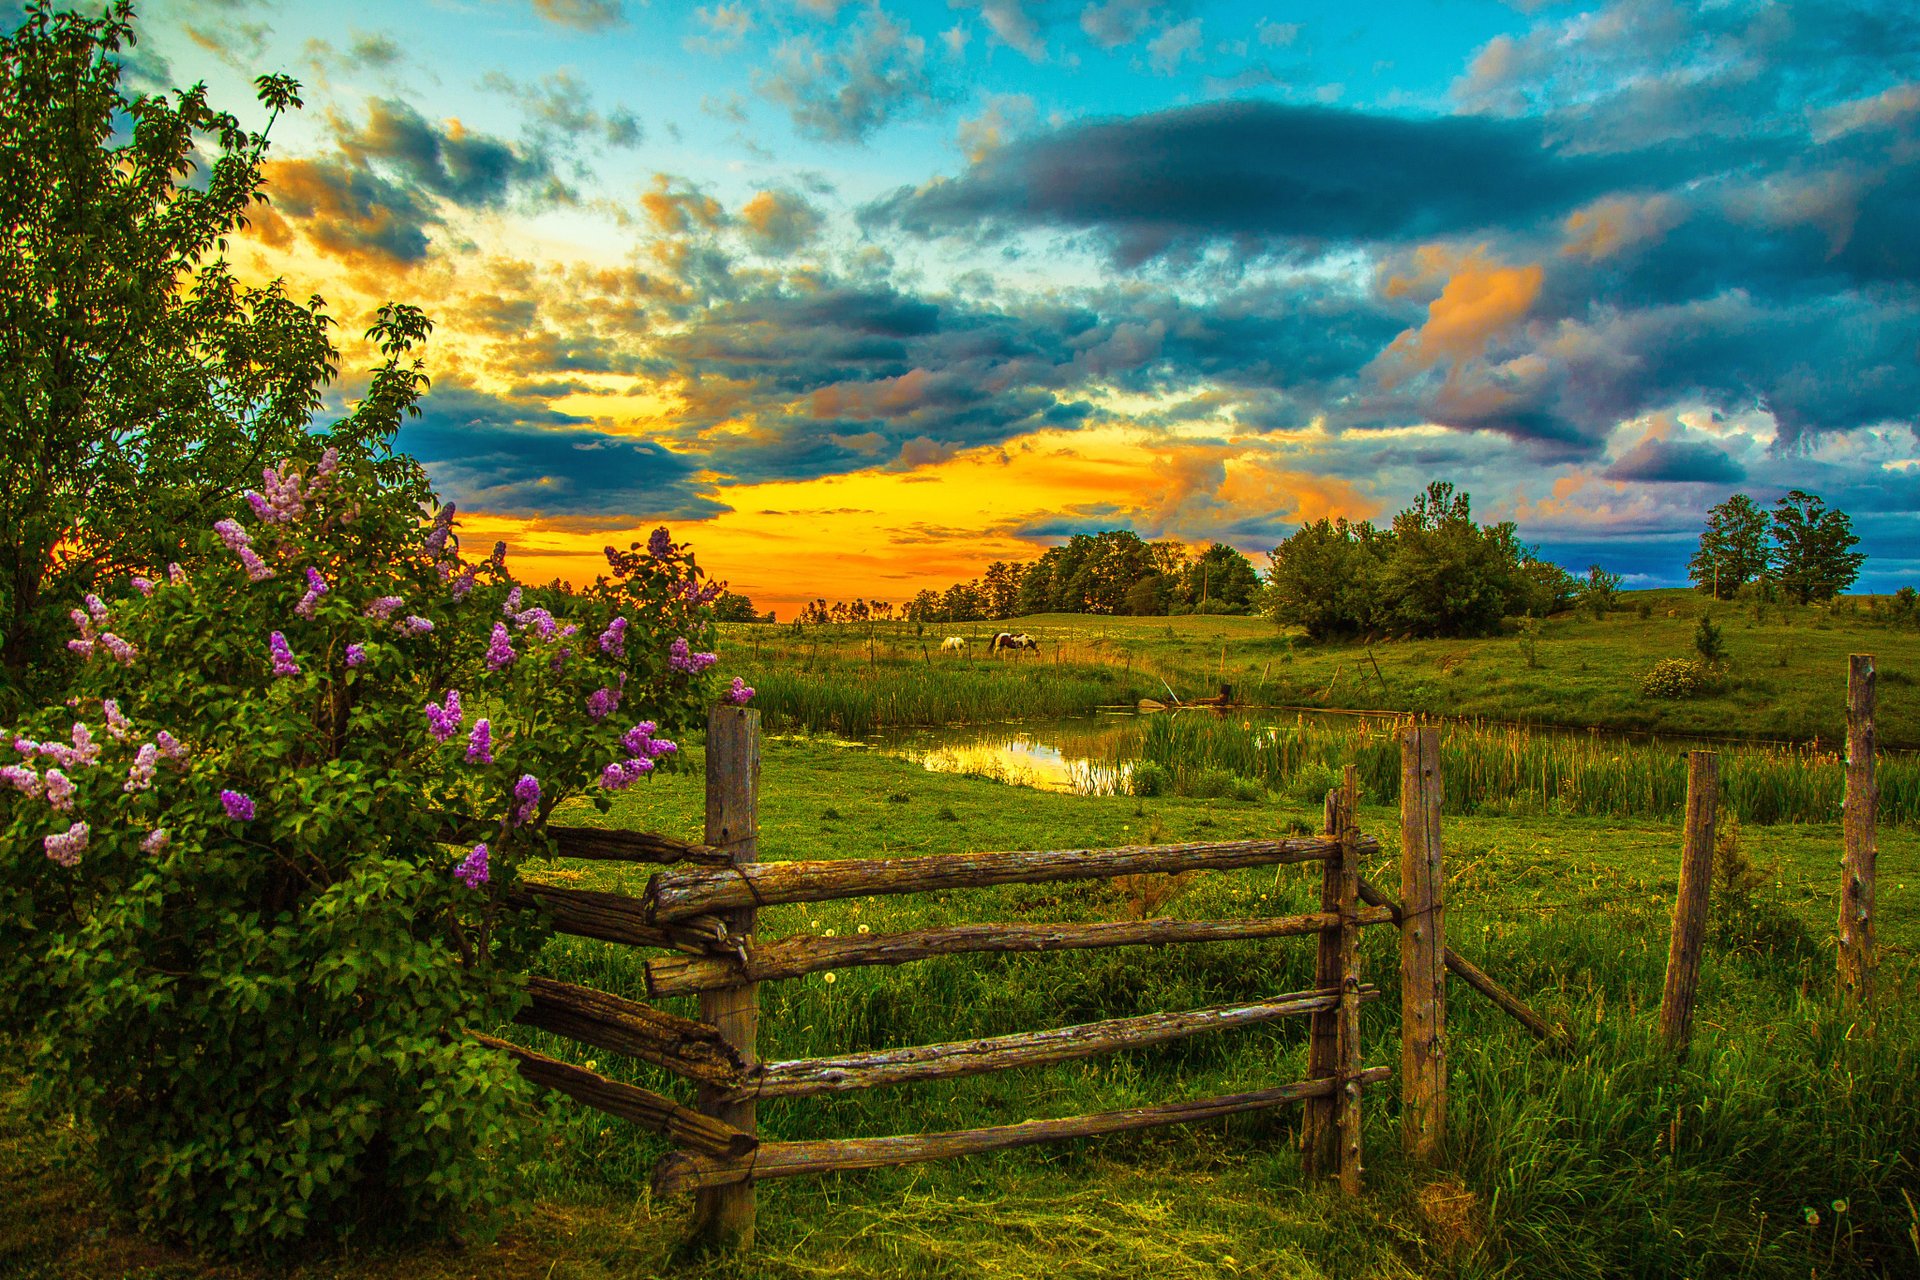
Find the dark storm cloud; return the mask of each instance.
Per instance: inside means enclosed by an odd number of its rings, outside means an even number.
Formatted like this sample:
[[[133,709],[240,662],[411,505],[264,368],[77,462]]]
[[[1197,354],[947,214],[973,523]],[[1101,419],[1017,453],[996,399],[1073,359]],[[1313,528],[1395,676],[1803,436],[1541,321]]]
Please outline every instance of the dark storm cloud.
[[[1745,478],[1745,468],[1721,450],[1703,442],[1647,439],[1617,460],[1602,473],[1606,479],[1660,483],[1732,484]]]
[[[1549,149],[1539,128],[1527,123],[1450,117],[1408,118],[1266,102],[1228,102],[1181,108],[1148,115],[1075,124],[997,149],[960,177],[897,193],[866,211],[868,219],[926,233],[976,232],[983,227],[1044,227],[1096,231],[1109,237],[1116,259],[1131,264],[1208,241],[1228,241],[1257,252],[1293,242],[1330,243],[1430,239],[1488,227],[1519,225],[1567,210],[1596,194],[1649,181],[1655,165],[1559,156]]]
[[[525,153],[500,138],[430,122],[408,103],[390,99],[371,99],[365,124],[336,121],[336,131],[342,151],[357,162],[382,161],[390,163],[406,180],[455,204],[480,207],[501,204],[515,186],[538,182],[550,177],[550,165],[542,154]]]
[[[402,428],[397,445],[422,461],[442,496],[483,510],[528,516],[590,515],[608,520],[706,519],[730,509],[705,493],[711,487],[699,480],[705,461],[676,454],[654,442],[596,430],[586,419],[499,399],[466,387],[442,385],[423,401],[423,415]]]
[[[314,244],[327,253],[352,263],[370,259],[405,266],[422,260],[429,250],[426,228],[437,220],[431,207],[414,192],[362,166],[334,158],[318,161],[290,160],[273,163],[269,171],[270,209],[297,220]],[[271,241],[270,224],[262,226]]]

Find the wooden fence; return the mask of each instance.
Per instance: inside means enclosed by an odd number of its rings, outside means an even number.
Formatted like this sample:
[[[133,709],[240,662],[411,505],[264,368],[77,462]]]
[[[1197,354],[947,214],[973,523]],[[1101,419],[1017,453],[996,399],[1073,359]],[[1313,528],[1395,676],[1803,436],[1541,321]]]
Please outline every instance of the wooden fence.
[[[676,1148],[655,1167],[657,1193],[696,1192],[696,1232],[718,1246],[745,1246],[754,1234],[754,1183],[760,1179],[888,1166],[1220,1117],[1296,1102],[1304,1103],[1303,1158],[1309,1174],[1334,1177],[1348,1194],[1361,1190],[1363,1091],[1393,1073],[1362,1061],[1359,1011],[1379,993],[1363,982],[1357,941],[1362,928],[1391,924],[1401,928],[1403,1125],[1406,1150],[1415,1159],[1434,1160],[1445,1138],[1445,971],[1460,975],[1546,1040],[1559,1033],[1445,946],[1437,729],[1412,727],[1403,734],[1402,907],[1362,879],[1359,864],[1380,845],[1358,829],[1356,772],[1328,797],[1324,832],[1312,837],[1195,844],[762,863],[757,860],[758,712],[721,706],[708,721],[705,844],[599,829],[551,828],[560,856],[668,864],[638,896],[528,885],[521,902],[544,909],[562,933],[666,951],[643,965],[650,997],[698,994],[701,1017],[690,1019],[620,996],[536,976],[521,1023],[656,1065],[696,1083],[695,1107],[488,1036],[528,1079],[668,1137]],[[1312,935],[1318,939],[1313,988],[1229,1005],[1118,1018],[1054,1029],[808,1060],[763,1062],[757,1057],[759,983],[858,965],[885,965],[962,952],[1029,952]],[[796,1142],[760,1140],[755,1128],[758,1098],[807,1096],[1053,1063],[1291,1016],[1310,1018],[1307,1078],[1210,1098],[953,1132]],[[1319,910],[1301,915],[1234,919],[972,924],[849,937],[757,938],[756,911],[768,905],[1002,885],[1289,864],[1322,864]]]

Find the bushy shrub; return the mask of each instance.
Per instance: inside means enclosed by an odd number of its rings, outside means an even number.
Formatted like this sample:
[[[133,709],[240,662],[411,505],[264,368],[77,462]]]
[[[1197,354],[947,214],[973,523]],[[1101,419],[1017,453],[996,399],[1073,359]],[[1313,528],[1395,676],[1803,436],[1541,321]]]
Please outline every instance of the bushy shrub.
[[[1305,763],[1295,772],[1288,789],[1289,795],[1298,802],[1311,805],[1323,804],[1327,792],[1342,785],[1342,777],[1339,771],[1326,763]]]
[[[108,1185],[146,1226],[215,1246],[263,1248],[375,1224],[400,1230],[473,1229],[469,1214],[506,1197],[525,1090],[508,1061],[465,1035],[507,1021],[524,999],[518,970],[544,939],[540,918],[508,902],[522,860],[549,850],[544,819],[562,798],[627,785],[674,757],[673,733],[710,702],[707,603],[716,592],[662,529],[586,598],[553,591],[536,604],[508,578],[501,544],[486,558],[462,558],[449,506],[424,523],[432,499],[418,466],[372,445],[316,440],[308,456],[270,469],[250,508],[201,532],[184,568],[73,611],[83,668],[75,698],[6,734],[13,761],[0,772],[0,1023],[24,1037],[45,1102],[91,1122]]]
[[[1171,778],[1165,767],[1154,761],[1145,759],[1132,762],[1128,777],[1128,794],[1141,797],[1163,796],[1170,787]]]
[[[1660,661],[1642,675],[1639,688],[1643,696],[1675,699],[1690,698],[1708,691],[1714,682],[1714,674],[1710,665],[1699,659],[1677,658]]]

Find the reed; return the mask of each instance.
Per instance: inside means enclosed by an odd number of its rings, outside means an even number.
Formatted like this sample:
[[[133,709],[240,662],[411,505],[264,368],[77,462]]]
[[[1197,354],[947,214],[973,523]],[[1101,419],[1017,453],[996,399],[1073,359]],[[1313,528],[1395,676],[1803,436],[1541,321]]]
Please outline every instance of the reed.
[[[872,665],[832,664],[815,670],[772,668],[754,678],[755,702],[772,730],[830,732],[856,738],[886,727],[988,722],[1011,719],[1090,715],[1097,707],[1127,700],[1130,690],[1120,675],[1109,668],[1007,663],[967,665],[957,662],[942,665],[889,662]]]
[[[1591,735],[1457,724],[1443,730],[1441,758],[1446,806],[1454,813],[1561,813],[1617,817],[1668,817],[1685,806],[1686,764],[1682,746],[1655,740],[1627,743]],[[1344,764],[1356,764],[1370,801],[1397,801],[1400,765],[1395,725],[1388,722],[1328,725],[1302,719],[1290,724],[1266,724],[1226,717],[1187,714],[1143,717],[1132,731],[1108,740],[1113,760],[1148,759],[1168,771],[1183,794],[1219,770],[1257,779],[1276,791],[1326,784]],[[1727,747],[1721,751],[1721,796],[1724,810],[1751,824],[1838,822],[1844,793],[1844,762],[1839,754],[1811,746]],[[1920,756],[1884,754],[1878,763],[1881,821],[1906,825],[1920,820]]]

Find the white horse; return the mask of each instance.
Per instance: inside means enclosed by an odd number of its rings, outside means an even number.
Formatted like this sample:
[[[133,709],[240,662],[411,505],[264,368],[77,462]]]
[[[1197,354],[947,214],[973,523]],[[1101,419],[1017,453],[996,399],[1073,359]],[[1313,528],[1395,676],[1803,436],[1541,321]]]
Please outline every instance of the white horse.
[[[940,647],[943,653],[960,653],[964,651],[967,643],[966,638],[959,636],[949,636],[943,640]]]

